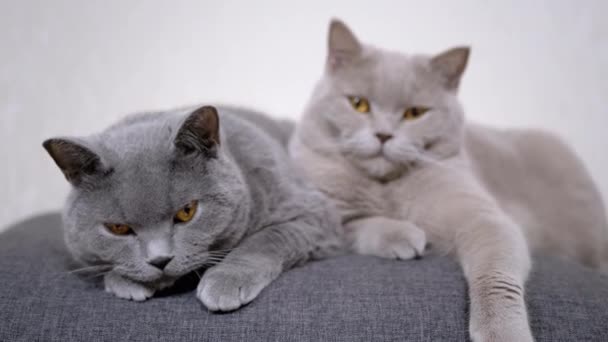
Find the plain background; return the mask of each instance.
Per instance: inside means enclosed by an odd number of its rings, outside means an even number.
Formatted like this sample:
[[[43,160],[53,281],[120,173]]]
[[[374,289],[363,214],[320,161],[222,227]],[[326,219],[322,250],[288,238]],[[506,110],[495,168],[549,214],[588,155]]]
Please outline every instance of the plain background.
[[[586,162],[606,198],[608,191],[608,155],[605,151],[608,141],[608,19],[608,1],[304,1],[299,2],[277,1],[3,1],[0,5],[0,182],[0,228],[32,214],[60,208],[70,187],[41,146],[42,140],[54,136],[84,135],[100,130],[127,113],[149,109],[157,110],[197,103],[231,103],[268,111],[272,115],[297,119],[324,65],[327,25],[332,16],[346,21],[362,40],[375,45],[406,52],[436,53],[454,45],[467,44],[473,47],[472,59],[462,84],[461,97],[470,119],[502,127],[534,127],[552,130],[566,138]]]

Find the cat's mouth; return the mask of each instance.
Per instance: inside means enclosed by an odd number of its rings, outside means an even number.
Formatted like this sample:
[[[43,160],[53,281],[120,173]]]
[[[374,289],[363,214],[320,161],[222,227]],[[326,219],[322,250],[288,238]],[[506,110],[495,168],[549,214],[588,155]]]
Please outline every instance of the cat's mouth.
[[[398,151],[388,149],[384,146],[374,153],[356,158],[352,161],[356,166],[364,171],[369,177],[382,183],[387,183],[396,179],[400,178],[416,169],[428,164],[432,164],[436,162],[426,154],[437,145],[438,140],[432,140],[419,147],[417,146],[411,146],[411,149]]]
[[[420,158],[424,159],[423,152],[414,146],[410,146],[407,148],[395,148],[395,146],[389,147],[385,144],[377,149],[370,151],[343,151],[344,154],[356,168],[360,169],[365,175],[371,179],[384,183],[386,183],[401,177],[419,165]]]
[[[407,171],[407,167],[405,167],[400,163],[393,162],[384,153],[378,153],[378,154],[364,158],[358,158],[352,161],[353,164],[371,179],[383,183],[389,182],[402,176]]]
[[[396,168],[410,168],[414,166],[418,160],[418,156],[401,156],[397,158],[388,153],[382,148],[378,153],[369,158],[371,162],[376,161],[384,162],[389,164]]]

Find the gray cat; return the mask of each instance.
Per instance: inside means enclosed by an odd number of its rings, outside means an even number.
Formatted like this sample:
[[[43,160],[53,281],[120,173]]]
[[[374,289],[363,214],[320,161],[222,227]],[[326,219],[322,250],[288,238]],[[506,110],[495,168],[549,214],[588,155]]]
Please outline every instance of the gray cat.
[[[75,259],[107,273],[104,277],[105,289],[119,297],[140,301],[151,297],[155,291],[171,285],[181,276],[206,266],[212,266],[204,273],[195,295],[211,310],[227,311],[236,309],[252,300],[283,271],[295,265],[332,252],[339,244],[338,238],[339,220],[324,196],[299,178],[289,162],[285,145],[291,129],[290,124],[274,121],[259,114],[223,108],[220,115],[214,107],[207,107],[131,116],[98,134],[85,138],[56,138],[45,141],[43,145],[73,186],[64,209],[65,240]]]
[[[442,252],[452,254],[461,264],[469,286],[470,306],[470,333],[473,341],[532,341],[524,299],[524,286],[531,264],[529,249],[562,256],[595,268],[606,267],[608,263],[607,223],[602,199],[581,162],[567,146],[551,134],[530,130],[501,131],[465,122],[463,110],[457,96],[460,80],[466,66],[469,54],[469,48],[456,48],[435,56],[406,55],[362,44],[341,21],[333,21],[329,33],[329,51],[325,73],[317,85],[290,146],[290,152],[299,165],[321,190],[333,198],[341,214],[347,237],[354,251],[383,257],[406,259],[422,254],[428,239]]]

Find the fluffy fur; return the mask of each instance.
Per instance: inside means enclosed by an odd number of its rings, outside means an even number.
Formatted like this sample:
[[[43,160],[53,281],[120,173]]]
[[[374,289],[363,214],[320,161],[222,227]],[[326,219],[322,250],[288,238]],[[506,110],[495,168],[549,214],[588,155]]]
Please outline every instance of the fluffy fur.
[[[44,146],[73,186],[64,210],[65,239],[68,247],[78,261],[104,272],[105,289],[119,297],[135,300],[144,300],[189,272],[211,266],[204,274],[197,290],[197,297],[211,310],[233,310],[253,300],[259,292],[283,271],[297,264],[332,251],[338,244],[339,219],[322,194],[296,176],[288,158],[285,143],[292,129],[291,124],[274,121],[259,114],[222,107],[219,115],[213,106],[131,116],[100,133],[86,138],[58,138],[46,140]],[[186,223],[175,223],[173,217],[180,208],[191,201],[198,202],[198,209],[192,220]],[[128,224],[134,234],[118,236],[111,233],[104,223]]]
[[[532,341],[524,299],[524,286],[531,264],[529,250],[546,252],[575,260],[591,267],[600,268],[607,244],[606,218],[601,198],[582,164],[567,146],[550,134],[528,130],[500,131],[472,124],[465,124],[463,110],[457,96],[461,76],[467,64],[469,49],[465,47],[452,49],[436,56],[407,55],[362,44],[342,22],[333,20],[329,33],[329,51],[325,73],[317,85],[290,146],[290,153],[302,170],[334,201],[340,212],[346,236],[355,252],[386,257],[408,259],[421,254],[428,240],[439,251],[453,254],[461,264],[469,286],[470,306],[470,333],[473,341]],[[348,96],[368,99],[371,107],[370,113],[358,113],[353,108]],[[404,121],[405,109],[415,106],[429,107],[429,111],[414,120]]]

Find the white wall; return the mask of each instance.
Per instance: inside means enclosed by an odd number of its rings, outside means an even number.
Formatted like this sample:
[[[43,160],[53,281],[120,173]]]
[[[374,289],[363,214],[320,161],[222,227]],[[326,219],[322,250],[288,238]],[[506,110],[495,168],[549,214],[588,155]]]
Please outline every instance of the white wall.
[[[97,131],[129,112],[145,109],[160,109],[202,102],[229,102],[267,110],[274,114],[297,118],[323,65],[327,24],[332,15],[344,19],[362,39],[376,45],[405,51],[436,52],[456,44],[470,44],[473,48],[472,60],[463,83],[462,98],[471,119],[502,126],[537,126],[557,131],[569,140],[586,161],[604,193],[608,197],[608,154],[604,151],[608,142],[608,24],[608,1],[315,1],[64,1],[13,1],[0,2],[0,195],[0,228],[34,213],[59,209],[69,187],[40,144],[46,138],[59,135],[82,135]]]

